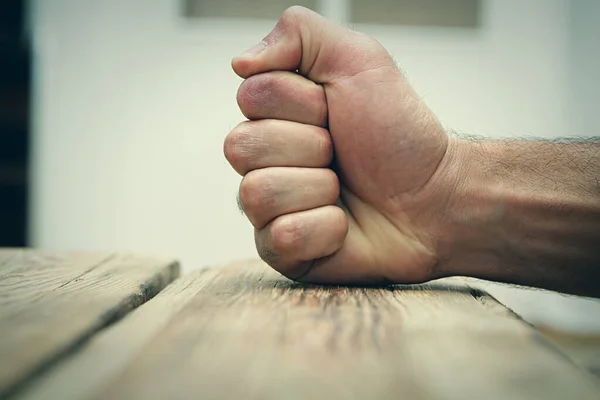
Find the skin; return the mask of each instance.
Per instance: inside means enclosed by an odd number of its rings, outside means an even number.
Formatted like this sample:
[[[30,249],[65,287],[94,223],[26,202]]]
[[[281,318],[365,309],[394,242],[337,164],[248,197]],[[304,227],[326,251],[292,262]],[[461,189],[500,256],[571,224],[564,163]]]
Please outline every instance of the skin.
[[[259,44],[232,61],[233,70],[244,79],[236,97],[241,110],[248,119],[229,132],[224,145],[225,156],[236,171],[243,175],[238,200],[254,228],[258,254],[271,266],[291,279],[315,283],[415,283],[451,275],[467,275],[590,295],[600,295],[597,250],[600,245],[600,197],[596,177],[600,175],[597,143],[543,145],[532,143],[491,142],[477,143],[448,136],[435,116],[406,81],[387,51],[371,37],[334,25],[310,10],[295,6],[285,12],[272,32]],[[583,152],[587,161],[585,173],[576,173],[572,163]],[[573,278],[573,270],[560,274],[571,261],[587,279]]]

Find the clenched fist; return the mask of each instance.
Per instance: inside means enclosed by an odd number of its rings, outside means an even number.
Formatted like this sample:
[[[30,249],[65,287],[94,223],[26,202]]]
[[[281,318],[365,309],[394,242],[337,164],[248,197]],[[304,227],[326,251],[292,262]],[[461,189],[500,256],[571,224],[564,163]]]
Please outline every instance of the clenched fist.
[[[227,158],[235,170],[244,176],[239,189],[239,200],[245,213],[255,228],[255,239],[259,255],[275,269],[292,279],[318,283],[420,282],[441,275],[436,269],[440,255],[436,239],[438,216],[436,212],[447,200],[451,185],[436,183],[445,178],[444,164],[451,152],[451,142],[434,115],[411,88],[386,50],[372,38],[336,25],[307,9],[296,7],[286,10],[274,29],[261,43],[233,60],[233,70],[245,80],[238,91],[238,105],[249,120],[240,124],[226,137],[224,149]]]
[[[296,7],[287,10],[271,33],[262,42],[233,60],[233,70],[245,80],[238,91],[238,105],[249,120],[239,125],[226,137],[224,149],[228,161],[243,177],[239,192],[240,205],[255,228],[255,239],[259,255],[274,268],[292,279],[317,283],[414,283],[450,275],[465,275],[590,295],[600,295],[600,193],[598,189],[600,141],[470,141],[448,136],[436,118],[403,77],[388,52],[374,39],[331,23],[308,9]]]

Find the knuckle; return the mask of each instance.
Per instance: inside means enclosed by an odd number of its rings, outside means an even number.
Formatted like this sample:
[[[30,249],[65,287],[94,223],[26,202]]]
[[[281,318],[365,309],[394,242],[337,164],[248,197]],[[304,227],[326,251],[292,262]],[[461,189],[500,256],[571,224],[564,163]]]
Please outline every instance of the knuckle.
[[[288,7],[282,14],[279,22],[282,24],[286,24],[295,23],[298,16],[305,12],[305,8],[300,6],[294,5],[295,6]]]
[[[310,9],[302,6],[295,5],[286,9],[281,16],[277,25],[278,30],[283,32],[292,31],[300,32],[306,29],[308,25],[319,17],[319,15]]]
[[[239,194],[240,202],[245,212],[248,213],[261,205],[261,199],[260,182],[256,175],[252,173],[248,173],[242,180],[240,184]]]
[[[245,80],[240,86],[237,93],[237,102],[240,109],[245,116],[249,118],[253,117],[261,107],[268,99],[274,84],[274,79],[270,73],[261,74],[253,76]]]
[[[253,139],[253,133],[247,122],[243,122],[231,131],[226,137],[224,143],[224,156],[234,169],[241,174],[247,173],[252,162],[252,153],[253,147],[251,143]]]
[[[271,243],[274,250],[277,254],[284,255],[288,257],[294,257],[301,245],[302,241],[302,228],[298,222],[288,218],[282,217],[274,221],[271,230]]]
[[[245,156],[244,145],[244,140],[242,136],[239,132],[231,131],[227,136],[224,143],[224,153],[225,157],[235,170],[239,172],[239,170],[244,161]]]
[[[272,186],[269,179],[264,174],[257,171],[251,171],[243,178],[240,184],[239,195],[239,201],[244,211],[255,227],[259,225],[258,220],[260,215],[263,214],[262,210],[271,206],[271,188]]]

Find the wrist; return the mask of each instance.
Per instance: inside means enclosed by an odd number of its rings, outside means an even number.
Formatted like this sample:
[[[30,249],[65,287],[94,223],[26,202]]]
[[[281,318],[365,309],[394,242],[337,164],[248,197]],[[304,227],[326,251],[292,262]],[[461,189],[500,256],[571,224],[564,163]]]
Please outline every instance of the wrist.
[[[600,190],[596,178],[600,173],[600,166],[597,161],[598,145],[586,143],[559,143],[539,141],[497,140],[474,141],[453,139],[453,151],[448,162],[454,164],[445,178],[447,188],[445,195],[448,199],[440,218],[442,223],[435,238],[438,261],[437,269],[441,276],[461,275],[581,294],[598,294],[600,253]]]
[[[437,272],[441,276],[463,275],[498,280],[503,280],[503,245],[502,221],[510,189],[500,176],[496,174],[490,160],[502,159],[504,150],[502,141],[474,141],[452,137],[448,150],[442,194],[446,199],[445,206],[436,219],[442,222],[436,230],[434,239],[438,258]]]

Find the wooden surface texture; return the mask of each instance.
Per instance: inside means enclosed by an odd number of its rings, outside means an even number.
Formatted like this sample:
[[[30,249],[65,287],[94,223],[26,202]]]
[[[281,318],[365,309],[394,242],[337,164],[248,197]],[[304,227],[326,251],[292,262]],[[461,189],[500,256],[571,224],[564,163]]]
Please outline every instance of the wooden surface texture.
[[[79,350],[31,383],[20,395],[20,399],[187,399],[500,399],[599,399],[598,380],[571,362],[553,347],[534,329],[483,292],[446,280],[420,286],[402,286],[379,288],[320,287],[293,283],[259,262],[246,262],[223,268],[207,269],[184,276],[119,322],[98,333]]]
[[[129,311],[150,299],[178,275],[179,267],[175,261],[135,257],[127,255],[113,254],[54,253],[15,249],[11,250],[0,250],[0,398],[8,397],[17,393],[38,376],[48,370],[83,344],[99,330],[118,320]]]

